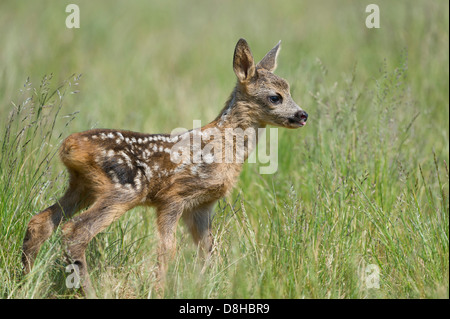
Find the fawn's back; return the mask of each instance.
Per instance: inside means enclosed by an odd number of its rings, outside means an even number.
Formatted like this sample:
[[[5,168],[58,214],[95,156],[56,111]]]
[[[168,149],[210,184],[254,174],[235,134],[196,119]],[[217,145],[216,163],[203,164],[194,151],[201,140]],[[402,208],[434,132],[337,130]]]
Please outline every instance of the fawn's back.
[[[180,142],[182,138],[191,138],[197,131],[193,130],[182,135],[156,134],[146,134],[122,130],[96,129],[70,135],[64,141],[60,150],[60,156],[70,175],[77,179],[94,194],[100,194],[113,191],[125,200],[132,200],[137,204],[155,205],[167,201],[166,197],[180,196],[185,199],[199,197],[204,199],[217,200],[225,195],[239,171],[239,166],[230,171],[236,171],[230,181],[220,173],[222,169],[228,177],[231,165],[220,165],[216,163],[177,163],[171,160],[171,152],[174,145]],[[211,192],[211,197],[201,191]],[[193,153],[192,146],[189,151]]]

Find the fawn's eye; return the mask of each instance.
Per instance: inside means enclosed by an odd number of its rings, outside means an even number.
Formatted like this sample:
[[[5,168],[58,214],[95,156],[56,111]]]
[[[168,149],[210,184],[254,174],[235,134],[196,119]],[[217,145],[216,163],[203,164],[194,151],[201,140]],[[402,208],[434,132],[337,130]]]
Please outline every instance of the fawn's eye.
[[[268,97],[269,101],[273,104],[280,104],[282,101],[282,97],[278,94],[276,95],[270,96]]]

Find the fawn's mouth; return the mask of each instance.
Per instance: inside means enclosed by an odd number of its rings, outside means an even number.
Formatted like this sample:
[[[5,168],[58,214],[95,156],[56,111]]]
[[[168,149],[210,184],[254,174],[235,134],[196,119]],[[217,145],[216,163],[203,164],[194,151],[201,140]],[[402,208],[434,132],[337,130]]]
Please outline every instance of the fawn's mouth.
[[[287,122],[287,127],[291,128],[295,128],[304,127],[302,126],[306,125],[306,120],[302,119],[294,118],[289,118]]]

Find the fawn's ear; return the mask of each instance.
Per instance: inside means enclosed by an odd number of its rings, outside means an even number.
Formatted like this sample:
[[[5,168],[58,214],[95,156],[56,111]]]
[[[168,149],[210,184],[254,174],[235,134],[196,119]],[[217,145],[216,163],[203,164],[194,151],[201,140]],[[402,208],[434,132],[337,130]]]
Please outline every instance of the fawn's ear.
[[[281,39],[276,46],[268,52],[262,60],[257,64],[257,68],[262,68],[272,72],[276,69],[277,65],[277,57],[280,49],[281,43]]]
[[[256,70],[253,57],[247,42],[242,38],[237,42],[234,54],[233,63],[233,68],[236,75],[238,79],[241,83],[245,83],[249,81],[255,74]]]

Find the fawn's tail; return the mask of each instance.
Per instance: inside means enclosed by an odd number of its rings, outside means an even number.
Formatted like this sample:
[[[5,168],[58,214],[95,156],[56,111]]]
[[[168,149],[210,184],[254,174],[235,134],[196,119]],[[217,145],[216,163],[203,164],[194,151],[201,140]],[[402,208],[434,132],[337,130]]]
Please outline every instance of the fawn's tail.
[[[60,148],[60,157],[65,166],[71,169],[77,170],[81,169],[86,168],[93,165],[94,163],[95,146],[87,139],[83,137],[82,133],[76,133],[67,137],[63,142]]]

